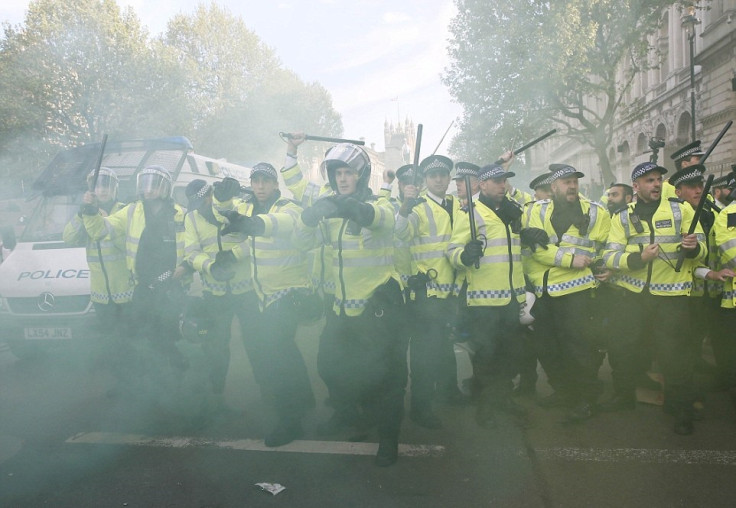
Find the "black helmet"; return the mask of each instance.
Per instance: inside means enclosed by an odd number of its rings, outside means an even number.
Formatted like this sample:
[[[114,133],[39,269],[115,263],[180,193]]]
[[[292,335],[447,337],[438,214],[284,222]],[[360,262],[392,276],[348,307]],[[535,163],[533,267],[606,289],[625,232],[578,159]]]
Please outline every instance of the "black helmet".
[[[368,188],[368,183],[371,171],[371,163],[368,154],[360,146],[348,143],[342,143],[332,147],[326,152],[325,157],[320,167],[321,170],[327,173],[328,180],[333,191],[337,191],[337,187],[335,177],[335,171],[341,167],[348,167],[357,172],[358,176],[357,189]]]

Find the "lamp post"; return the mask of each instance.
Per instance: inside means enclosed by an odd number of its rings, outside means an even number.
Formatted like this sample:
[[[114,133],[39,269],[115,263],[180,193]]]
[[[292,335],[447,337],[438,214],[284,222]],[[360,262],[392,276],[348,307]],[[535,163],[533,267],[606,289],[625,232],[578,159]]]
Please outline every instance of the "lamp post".
[[[695,116],[695,80],[694,57],[695,26],[702,22],[695,16],[696,6],[691,3],[686,6],[686,12],[681,19],[681,25],[685,30],[689,41],[690,73],[691,124],[691,141],[695,141],[696,137]]]

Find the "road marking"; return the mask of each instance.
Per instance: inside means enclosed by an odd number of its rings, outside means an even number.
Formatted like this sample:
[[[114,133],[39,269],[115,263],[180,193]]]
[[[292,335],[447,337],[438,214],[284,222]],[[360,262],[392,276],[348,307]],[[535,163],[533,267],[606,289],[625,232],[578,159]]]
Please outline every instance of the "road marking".
[[[103,432],[91,432],[74,435],[65,441],[69,444],[104,444],[172,448],[216,448],[251,451],[282,452],[352,455],[376,455],[378,443],[297,440],[283,446],[275,448],[266,447],[262,440],[249,439],[233,440],[222,440],[218,441],[205,438],[193,437],[155,437],[136,434],[126,434]],[[445,451],[444,446],[434,445],[427,445],[399,444],[399,455],[409,457],[433,457],[442,456]]]
[[[540,460],[556,460],[586,462],[624,462],[670,464],[698,464],[736,466],[736,451],[702,450],[680,450],[623,448],[613,449],[587,448],[549,448],[533,450]]]

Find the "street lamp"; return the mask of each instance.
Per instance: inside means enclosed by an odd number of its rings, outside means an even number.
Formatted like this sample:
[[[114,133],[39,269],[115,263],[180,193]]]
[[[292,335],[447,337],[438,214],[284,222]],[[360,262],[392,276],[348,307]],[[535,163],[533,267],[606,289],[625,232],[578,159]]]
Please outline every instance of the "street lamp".
[[[681,19],[681,25],[685,30],[688,38],[689,44],[690,70],[690,87],[691,109],[691,141],[695,141],[696,137],[695,116],[695,81],[694,58],[694,48],[695,26],[702,22],[695,16],[696,6],[691,3],[686,6],[685,13]]]

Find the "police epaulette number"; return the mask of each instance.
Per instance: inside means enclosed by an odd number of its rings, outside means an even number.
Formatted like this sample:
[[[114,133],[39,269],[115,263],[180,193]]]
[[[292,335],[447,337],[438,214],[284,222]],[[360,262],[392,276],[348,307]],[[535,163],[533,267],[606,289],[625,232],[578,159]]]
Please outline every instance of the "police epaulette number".
[[[678,202],[682,204],[686,203],[685,202],[683,199],[676,197],[668,197],[669,201],[674,202]]]
[[[728,228],[732,228],[736,227],[736,213],[728,213],[727,216],[727,226]]]

